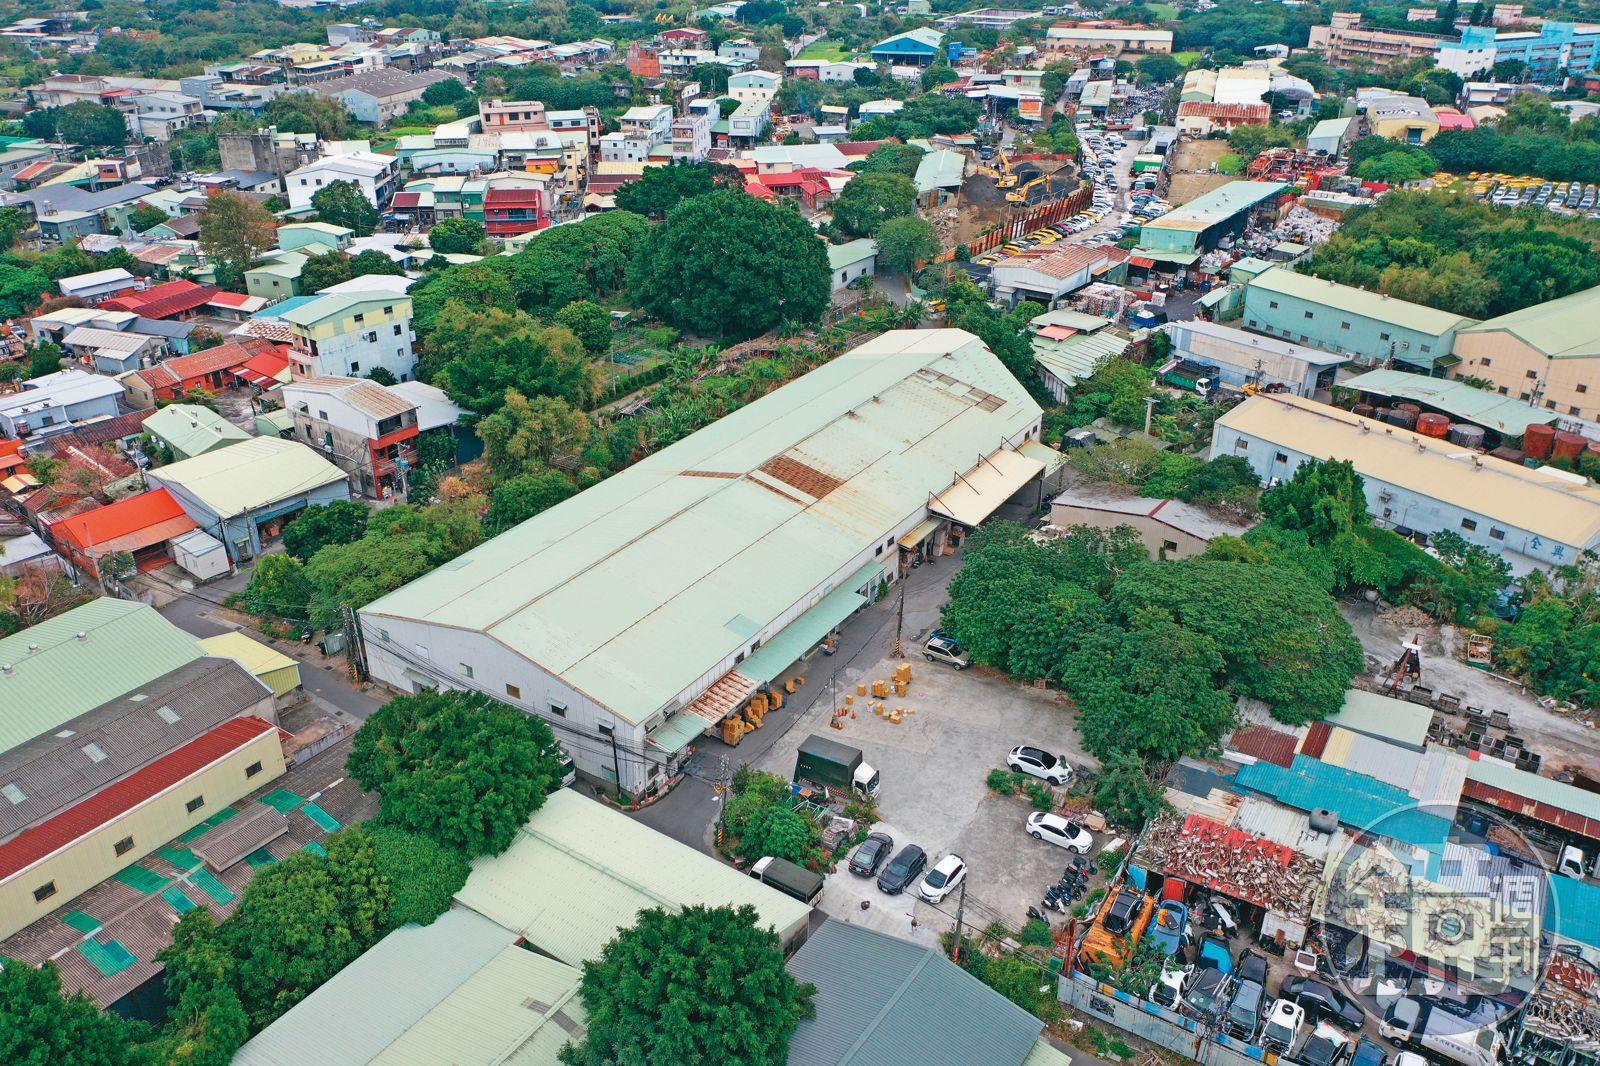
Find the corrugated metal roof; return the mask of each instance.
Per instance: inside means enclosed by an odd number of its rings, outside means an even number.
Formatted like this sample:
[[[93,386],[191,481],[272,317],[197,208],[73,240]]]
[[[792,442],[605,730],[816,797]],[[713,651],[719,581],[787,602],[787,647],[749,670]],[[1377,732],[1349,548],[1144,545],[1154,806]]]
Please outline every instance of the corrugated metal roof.
[[[1019,435],[1039,418],[1039,408],[1016,379],[973,335],[956,329],[887,332],[513,529],[362,610],[370,621],[396,616],[485,633],[627,720],[642,723],[679,699],[750,642],[724,623],[739,614],[763,627],[815,604],[897,527],[1008,439]]]
[[[1453,416],[1513,436],[1521,436],[1529,425],[1553,423],[1559,417],[1554,410],[1544,410],[1492,391],[1476,388],[1463,382],[1429,377],[1397,370],[1374,370],[1342,381],[1339,386],[1386,397],[1397,397],[1428,405]]]
[[[365,1066],[491,961],[514,944],[516,934],[470,911],[450,910],[426,927],[407,925],[385,937],[247,1043],[235,1055],[232,1066]]]
[[[925,153],[919,162],[914,178],[914,183],[918,193],[923,194],[940,189],[957,188],[962,184],[966,160],[964,153],[942,149]]]
[[[1057,1049],[1041,1036],[1029,1053],[1023,1060],[1022,1066],[1069,1066],[1073,1060],[1070,1055]]]
[[[1245,796],[1234,812],[1233,826],[1250,835],[1285,845],[1304,855],[1317,859],[1323,859],[1348,837],[1342,830],[1333,835],[1311,831],[1308,813],[1256,796]]]
[[[145,430],[159,438],[181,456],[188,457],[203,453],[220,446],[249,439],[250,435],[217,412],[197,405],[175,404],[155,411],[145,423]]]
[[[929,1063],[983,1063],[987,1066],[1020,1066],[1032,1053],[1043,1023],[970,975],[936,951],[860,926],[832,919],[818,929],[786,965],[795,978],[816,985],[815,1017],[801,1021],[790,1040],[788,1066],[925,1066]]]
[[[131,549],[118,547],[117,542],[149,530],[157,530],[167,537],[178,535],[196,526],[166,489],[156,489],[125,498],[55,523],[51,531],[62,540],[93,556],[102,556],[109,551]]]
[[[515,841],[501,855],[476,859],[467,884],[455,895],[457,902],[521,934],[535,947],[573,966],[596,957],[618,930],[632,925],[640,910],[661,907],[673,912],[692,904],[712,906],[751,904],[759,910],[762,924],[774,926],[782,936],[806,923],[811,908],[612,809],[569,790],[557,790],[519,832]]]
[[[0,751],[8,751],[42,733],[58,729],[69,721],[202,656],[193,638],[164,619],[152,606],[103,597],[0,640]]]
[[[1520,769],[1502,761],[1488,758],[1479,758],[1468,761],[1466,777],[1469,781],[1476,782],[1511,793],[1533,803],[1541,803],[1595,822],[1600,822],[1600,795]]]
[[[1467,327],[1462,332],[1507,331],[1551,358],[1590,358],[1600,356],[1600,335],[1592,327],[1600,313],[1600,285],[1554,300],[1541,303]]]
[[[1336,812],[1342,825],[1386,836],[1438,852],[1450,828],[1450,820],[1417,809],[1407,791],[1362,774],[1302,755],[1296,757],[1290,769],[1261,761],[1241,768],[1235,777],[1239,785],[1271,796],[1281,802],[1306,811],[1325,808]]]
[[[1282,192],[1287,186],[1280,182],[1233,181],[1209,192],[1144,225],[1143,230],[1178,229],[1188,231],[1205,229],[1231,218]],[[1180,108],[1190,108],[1200,105],[1184,104]]]
[[[1477,324],[1477,320],[1418,304],[1300,273],[1286,267],[1278,266],[1264,271],[1249,282],[1246,291],[1253,289],[1287,295],[1313,303],[1350,312],[1377,321],[1390,323],[1424,333],[1438,335]],[[1158,227],[1170,219],[1169,214],[1151,225]]]
[[[1061,341],[1042,339],[1036,334],[1033,341],[1034,361],[1070,387],[1090,375],[1105,361],[1122,355],[1131,343],[1129,339],[1108,331],[1080,333]]]
[[[1421,754],[1414,750],[1335,726],[1320,758],[1326,763],[1356,770],[1370,777],[1409,791],[1421,761]]]
[[[1544,924],[1546,929],[1558,936],[1591,947],[1600,948],[1600,888],[1572,878],[1561,876],[1552,876],[1547,879],[1548,895]]]
[[[1248,725],[1237,728],[1227,745],[1234,750],[1285,767],[1291,766],[1299,740],[1297,736],[1268,727],[1256,725]]]
[[[255,438],[147,472],[146,478],[153,483],[179,486],[220,517],[231,517],[249,510],[258,510],[322,486],[346,480],[346,474],[301,443],[275,438]]]

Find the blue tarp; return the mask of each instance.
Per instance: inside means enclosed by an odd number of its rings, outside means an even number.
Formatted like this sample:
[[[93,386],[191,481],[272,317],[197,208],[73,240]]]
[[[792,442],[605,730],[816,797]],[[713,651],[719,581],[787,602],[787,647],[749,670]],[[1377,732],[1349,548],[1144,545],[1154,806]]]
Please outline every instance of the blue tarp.
[[[1404,789],[1365,775],[1303,755],[1296,755],[1290,768],[1262,761],[1241,768],[1235,778],[1237,785],[1272,797],[1282,803],[1306,811],[1324,808],[1336,812],[1341,823],[1353,829],[1389,837],[1440,854],[1451,826],[1450,820],[1417,809],[1416,802]]]

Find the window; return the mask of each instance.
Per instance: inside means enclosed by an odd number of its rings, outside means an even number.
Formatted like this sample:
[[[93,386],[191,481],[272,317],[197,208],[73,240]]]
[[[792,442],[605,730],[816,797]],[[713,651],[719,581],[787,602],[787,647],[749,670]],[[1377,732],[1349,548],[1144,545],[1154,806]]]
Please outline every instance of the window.
[[[115,856],[121,856],[132,850],[134,846],[134,841],[132,836],[128,836],[114,843]]]
[[[353,362],[349,364],[350,366],[350,372],[353,374],[359,372],[360,366],[359,362]]]
[[[377,331],[368,331],[363,334],[363,339],[369,343],[375,343],[377,339]]]
[[[255,776],[261,772],[263,767],[261,761],[257,761],[246,767],[245,775],[247,779]]]
[[[614,736],[614,727],[609,724],[603,723],[598,725],[598,731],[600,735],[608,737]]]
[[[1530,369],[1525,372],[1525,378],[1532,380],[1537,379],[1537,371]]]
[[[1491,527],[1489,534],[1490,538],[1503,541],[1506,536],[1506,531],[1498,528]]]
[[[397,336],[401,336],[403,332],[403,327],[399,324],[395,324],[393,327],[393,335]]]
[[[1352,325],[1348,322],[1340,322],[1340,329],[1344,331],[1349,331]]]
[[[55,895],[57,891],[56,885],[54,881],[50,881],[40,886],[34,890],[33,895],[36,902],[41,902]]]
[[[1580,408],[1576,405],[1572,405],[1568,407],[1569,415],[1576,416],[1580,416]]]
[[[521,699],[520,687],[512,684],[507,683],[505,687],[506,694],[515,699]]]
[[[197,796],[190,800],[186,804],[186,809],[187,813],[193,813],[204,806],[204,800],[203,796]]]
[[[1530,401],[1532,395],[1528,392],[1523,392],[1519,394],[1519,399],[1524,402]]]
[[[1249,445],[1246,439],[1240,438],[1236,440],[1234,447],[1239,451],[1244,451],[1248,450]]]
[[[1275,452],[1275,461],[1282,463],[1286,463],[1289,461],[1289,457],[1285,453],[1279,452]]]
[[[1498,394],[1503,395],[1508,395],[1509,391],[1508,387],[1504,386],[1499,386],[1497,390]]]
[[[1556,402],[1552,399],[1546,399],[1545,404],[1546,408],[1553,411],[1556,407]]]
[[[1476,530],[1476,524],[1475,520],[1469,519],[1463,519],[1460,524],[1460,525],[1463,530],[1471,532]]]
[[[1431,346],[1427,344],[1420,344],[1419,347],[1421,352],[1426,353],[1431,352]]]
[[[354,316],[354,321],[356,324],[360,324],[364,323],[365,319],[364,313],[356,313]]]
[[[318,410],[318,416],[319,420],[326,421],[328,417],[325,410]]]
[[[1178,551],[1178,543],[1168,540],[1164,540],[1162,543],[1162,551],[1173,552]]]
[[[881,557],[882,553],[883,555],[884,548],[880,546],[875,549],[875,555]]]
[[[1575,386],[1575,391],[1580,394],[1583,394],[1587,392],[1587,384],[1583,383],[1580,383]]]
[[[1479,361],[1481,366],[1487,367],[1491,366],[1492,362],[1490,358],[1484,358]]]
[[[1386,341],[1390,340],[1390,334],[1386,332],[1380,332],[1379,337],[1380,341]]]
[[[1269,301],[1269,309],[1276,309],[1280,306],[1277,301]]]
[[[1303,313],[1306,320],[1314,320],[1314,313],[1311,311],[1306,311]]]
[[[475,677],[473,668],[470,664],[460,663],[460,667],[462,671],[467,678],[471,678]]]
[[[1308,343],[1308,339],[1307,335],[1299,335],[1299,339],[1300,343],[1304,344]]]
[[[383,315],[389,315],[393,314],[394,309],[392,305],[388,305],[383,308]]]

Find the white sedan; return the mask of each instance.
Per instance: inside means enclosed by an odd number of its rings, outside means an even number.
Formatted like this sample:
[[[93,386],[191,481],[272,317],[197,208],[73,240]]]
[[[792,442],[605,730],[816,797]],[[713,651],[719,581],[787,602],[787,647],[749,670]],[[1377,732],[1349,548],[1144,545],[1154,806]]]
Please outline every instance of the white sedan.
[[[944,857],[925,875],[918,887],[918,893],[922,899],[934,903],[940,903],[955,890],[963,882],[966,872],[964,861],[958,856],[952,854]]]
[[[1093,843],[1093,836],[1079,825],[1053,813],[1036,811],[1029,815],[1027,821],[1027,833],[1038,840],[1044,840],[1082,855],[1087,853]]]

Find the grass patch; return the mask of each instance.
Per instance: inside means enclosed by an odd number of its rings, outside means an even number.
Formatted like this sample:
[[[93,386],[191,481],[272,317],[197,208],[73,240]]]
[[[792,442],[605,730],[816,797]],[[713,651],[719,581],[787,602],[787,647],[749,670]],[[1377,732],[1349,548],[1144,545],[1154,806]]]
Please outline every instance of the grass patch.
[[[803,59],[817,59],[835,62],[840,62],[849,58],[849,53],[836,42],[824,40],[814,42],[803,49],[796,58]]]
[[[1235,175],[1241,172],[1246,166],[1244,159],[1239,155],[1230,153],[1221,156],[1216,160],[1217,172],[1228,175]]]
[[[1183,51],[1173,53],[1173,57],[1177,62],[1186,67],[1192,65],[1195,61],[1199,59],[1202,53],[1199,51]],[[1164,7],[1167,5],[1157,5]]]
[[[1177,7],[1167,3],[1151,3],[1146,5],[1151,11],[1157,21],[1171,21],[1177,18]]]

